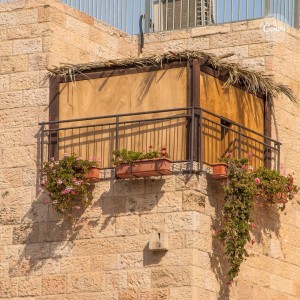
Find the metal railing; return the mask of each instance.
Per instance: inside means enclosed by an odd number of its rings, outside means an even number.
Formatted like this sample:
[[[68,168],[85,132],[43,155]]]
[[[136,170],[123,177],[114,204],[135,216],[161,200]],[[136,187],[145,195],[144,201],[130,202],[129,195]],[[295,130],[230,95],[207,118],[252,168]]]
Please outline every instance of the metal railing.
[[[62,2],[112,26],[130,34],[137,34],[142,30],[146,33],[188,28],[202,26],[263,18],[271,16],[293,27],[299,28],[299,0],[59,0]],[[0,3],[15,1],[13,0],[0,0]]]
[[[290,26],[298,28],[299,26],[298,20],[299,14],[298,0],[87,0],[60,0],[64,3],[80,10],[100,20],[130,34],[137,34],[142,30],[147,33],[202,26],[263,18],[272,16]]]
[[[75,154],[85,159],[92,159],[101,160],[103,169],[112,167],[112,150],[125,148],[129,150],[148,152],[150,146],[154,149],[166,147],[171,158],[175,162],[195,162],[199,162],[197,171],[203,171],[203,164],[211,164],[217,162],[219,158],[223,157],[229,152],[236,158],[246,157],[248,153],[252,153],[252,164],[254,168],[265,165],[278,170],[280,166],[280,143],[277,141],[236,123],[202,109],[192,107],[185,108],[162,110],[79,119],[65,120],[41,123],[41,150],[40,155],[42,164],[53,156],[56,160],[63,157],[64,153]]]

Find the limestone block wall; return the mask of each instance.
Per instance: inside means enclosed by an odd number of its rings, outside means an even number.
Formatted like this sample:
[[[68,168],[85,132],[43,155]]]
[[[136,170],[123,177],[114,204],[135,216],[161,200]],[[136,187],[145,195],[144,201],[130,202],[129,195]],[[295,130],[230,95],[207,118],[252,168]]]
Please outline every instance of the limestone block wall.
[[[74,226],[57,215],[49,205],[47,195],[39,190],[38,183],[38,122],[48,120],[49,86],[43,79],[47,68],[60,63],[77,63],[138,55],[137,38],[128,36],[53,0],[20,0],[0,5],[0,229],[0,299],[82,299],[121,300],[238,299],[281,299],[295,300],[300,298],[300,206],[289,204],[285,214],[279,215],[276,210],[256,210],[258,228],[253,233],[256,243],[249,247],[250,256],[243,265],[240,275],[232,287],[227,286],[226,272],[227,268],[222,249],[211,232],[219,226],[222,204],[222,186],[206,177],[179,173],[168,177],[126,181],[104,180],[96,185],[92,204],[80,216],[80,222]],[[269,72],[278,80],[290,86],[298,98],[300,89],[299,74],[300,55],[298,30],[286,28],[284,32],[264,32],[261,20],[146,35],[143,55],[188,49],[199,49],[218,54],[235,53],[227,60],[239,61],[244,65]],[[300,108],[283,98],[275,99],[272,135],[282,141],[282,172],[295,172],[296,182],[300,186],[299,162]],[[148,238],[152,231],[169,232],[170,251],[154,253],[148,249]],[[283,25],[271,19],[266,19],[277,26]]]

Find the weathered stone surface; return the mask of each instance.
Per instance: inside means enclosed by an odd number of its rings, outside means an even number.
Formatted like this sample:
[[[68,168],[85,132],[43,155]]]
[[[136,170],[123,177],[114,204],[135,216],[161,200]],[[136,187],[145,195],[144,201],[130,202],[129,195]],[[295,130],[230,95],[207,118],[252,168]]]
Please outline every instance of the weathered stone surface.
[[[69,276],[67,282],[67,291],[68,293],[89,292],[99,292],[104,290],[104,286],[105,282],[104,275],[102,272],[97,272],[95,273],[83,273]]]
[[[62,294],[66,292],[66,283],[67,279],[66,276],[50,275],[52,276],[44,276],[42,279],[42,295],[55,295]]]

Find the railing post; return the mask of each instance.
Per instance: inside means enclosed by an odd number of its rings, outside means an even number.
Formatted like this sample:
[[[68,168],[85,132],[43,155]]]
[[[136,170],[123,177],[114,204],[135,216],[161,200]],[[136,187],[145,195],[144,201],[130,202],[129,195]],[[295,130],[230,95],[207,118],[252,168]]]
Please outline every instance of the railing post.
[[[199,156],[200,168],[200,172],[204,171],[203,170],[203,139],[202,135],[203,125],[202,113],[202,109],[200,109],[199,117],[199,121],[198,125],[200,130],[199,131]]]
[[[41,153],[40,154],[41,163],[40,167],[42,171],[43,168],[44,158],[44,130],[45,126],[44,121],[41,126],[41,134],[40,145],[40,149]]]
[[[192,115],[191,126],[191,130],[190,134],[191,136],[191,140],[190,157],[190,169],[192,172],[193,168],[194,154],[194,144],[195,128],[195,111],[193,107],[192,109]]]
[[[277,171],[280,172],[280,158],[281,160],[280,153],[280,143],[277,143],[277,148],[276,146],[277,150],[278,153],[277,154],[278,159],[277,160]]]
[[[239,138],[238,145],[238,159],[241,159],[241,128],[239,125],[239,135],[238,140]]]
[[[116,116],[116,140],[115,144],[116,148],[114,149],[118,150],[119,148],[119,116]]]

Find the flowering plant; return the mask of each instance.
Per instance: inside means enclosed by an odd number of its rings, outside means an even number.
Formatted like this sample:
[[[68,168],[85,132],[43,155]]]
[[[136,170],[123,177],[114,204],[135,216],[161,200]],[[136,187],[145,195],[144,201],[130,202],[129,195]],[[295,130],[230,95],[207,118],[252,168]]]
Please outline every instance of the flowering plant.
[[[121,150],[114,150],[113,153],[113,157],[112,161],[114,165],[118,165],[124,163],[132,163],[135,161],[148,159],[167,158],[169,157],[166,148],[161,148],[161,150],[160,151],[154,150],[152,150],[152,146],[149,146],[149,151],[147,152],[141,152],[128,150],[125,148]]]
[[[52,205],[56,211],[71,218],[73,209],[77,210],[81,209],[80,203],[85,207],[88,205],[91,194],[90,184],[89,180],[83,175],[88,172],[91,167],[98,167],[97,162],[92,160],[84,160],[74,155],[69,156],[65,154],[64,158],[58,161],[54,161],[54,158],[44,164],[43,170],[43,174],[46,180],[42,180],[40,184],[43,187],[49,192],[49,196],[52,202]]]
[[[224,220],[222,228],[216,232],[216,236],[224,243],[228,260],[230,267],[228,274],[230,279],[229,285],[239,273],[240,266],[243,261],[245,256],[248,256],[246,249],[245,249],[247,242],[254,244],[255,240],[251,238],[250,231],[256,227],[253,221],[253,210],[256,204],[259,206],[269,206],[277,203],[278,198],[284,194],[287,199],[292,200],[299,189],[294,183],[292,175],[284,176],[274,170],[270,170],[266,168],[260,168],[253,171],[253,167],[249,166],[249,160],[253,155],[249,154],[248,158],[238,159],[231,158],[229,154],[225,159],[221,159],[228,165],[228,180],[227,185],[224,185],[225,197],[225,204],[223,208],[223,214]],[[284,202],[280,208],[282,210],[286,207]]]

